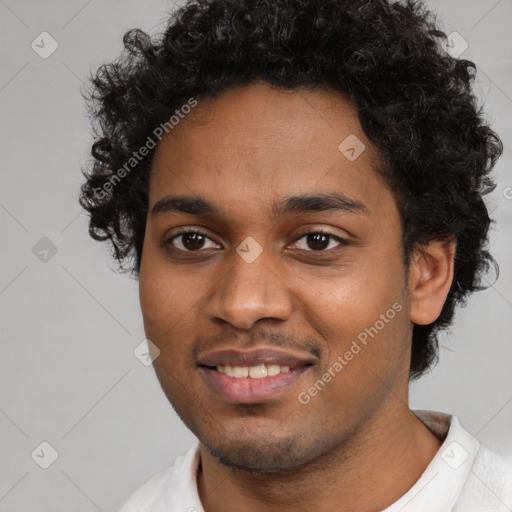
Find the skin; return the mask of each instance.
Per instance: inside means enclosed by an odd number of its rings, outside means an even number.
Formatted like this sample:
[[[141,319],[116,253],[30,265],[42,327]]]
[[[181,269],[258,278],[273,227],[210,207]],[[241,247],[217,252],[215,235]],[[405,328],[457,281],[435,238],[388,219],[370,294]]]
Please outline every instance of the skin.
[[[376,153],[362,130],[355,108],[338,92],[323,90],[281,90],[259,81],[248,86],[232,89],[213,99],[201,99],[191,113],[158,144],[153,162],[149,190],[149,211],[140,272],[140,299],[146,335],[162,351],[153,364],[161,386],[180,417],[200,441],[199,494],[206,512],[248,511],[309,510],[369,512],[383,510],[411,488],[439,449],[440,442],[410,411],[407,403],[412,322],[428,324],[438,317],[452,282],[454,243],[434,241],[412,256],[408,270],[404,267],[401,240],[401,220],[393,194],[375,169]],[[214,347],[251,347],[266,344],[315,354],[315,362],[288,390],[267,402],[249,405],[228,403],[211,390],[197,366],[196,355]],[[339,192],[364,205],[364,210],[323,210],[272,217],[272,204],[293,195]],[[328,371],[363,330],[373,325],[397,302],[402,308],[306,405],[297,399]],[[169,195],[200,196],[215,204],[223,214],[219,217],[178,212],[150,213],[156,203]],[[350,162],[337,148],[352,133],[367,147],[358,158]],[[248,237],[255,238],[263,252],[250,264],[235,249]],[[328,237],[323,244],[305,235],[320,229],[347,240],[347,245]],[[207,237],[195,241],[185,236],[168,240],[185,227],[200,229]]]

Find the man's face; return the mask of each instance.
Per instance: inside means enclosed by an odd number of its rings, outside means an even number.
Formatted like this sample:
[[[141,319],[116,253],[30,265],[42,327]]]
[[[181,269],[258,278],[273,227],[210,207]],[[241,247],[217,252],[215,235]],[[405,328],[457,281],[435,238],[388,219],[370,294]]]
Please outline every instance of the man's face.
[[[151,171],[148,220],[140,272],[140,297],[146,335],[161,351],[153,365],[163,389],[179,416],[203,444],[224,463],[248,470],[267,471],[308,463],[344,444],[379,412],[406,406],[411,330],[399,215],[392,193],[373,167],[370,144],[359,123],[356,109],[337,93],[329,91],[281,91],[259,82],[246,87],[233,89],[216,98],[200,101],[190,115],[158,144]],[[299,200],[303,196],[335,197],[345,199],[328,208],[324,202]],[[201,199],[214,207],[180,201],[170,202],[169,196]],[[354,136],[367,147],[358,157],[360,146],[354,145]],[[295,197],[289,208],[276,208]]]

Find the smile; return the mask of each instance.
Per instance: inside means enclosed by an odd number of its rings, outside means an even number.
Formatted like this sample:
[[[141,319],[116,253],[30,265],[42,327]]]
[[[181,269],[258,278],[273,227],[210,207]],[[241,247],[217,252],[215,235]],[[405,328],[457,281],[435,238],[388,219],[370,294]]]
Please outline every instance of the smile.
[[[219,398],[234,404],[251,404],[268,402],[282,396],[285,392],[289,391],[308,369],[318,362],[318,358],[305,351],[284,350],[273,347],[265,347],[261,346],[248,350],[242,350],[237,347],[218,349],[211,352],[203,353],[198,357],[198,367],[208,388]]]
[[[200,370],[204,377],[209,388],[219,397],[224,400],[234,404],[251,404],[268,402],[276,399],[292,388],[293,386],[308,369],[311,366],[302,366],[270,376],[262,377],[241,377],[229,376],[214,368],[201,367]],[[239,367],[245,373],[249,371],[248,367]]]
[[[217,371],[230,377],[239,378],[248,378],[256,379],[272,377],[281,373],[286,373],[290,371],[290,367],[286,366],[261,364],[256,366],[236,366],[226,365],[224,366],[220,365],[216,367]]]

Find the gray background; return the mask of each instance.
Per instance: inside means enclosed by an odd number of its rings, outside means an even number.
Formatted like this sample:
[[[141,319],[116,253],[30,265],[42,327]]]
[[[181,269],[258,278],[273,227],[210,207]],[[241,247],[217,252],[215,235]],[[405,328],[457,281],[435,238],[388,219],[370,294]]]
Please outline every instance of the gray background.
[[[172,463],[176,455],[185,451],[195,439],[180,422],[160,389],[151,366],[145,367],[132,353],[144,338],[135,279],[114,273],[108,248],[87,238],[87,217],[81,213],[77,201],[82,177],[79,170],[88,157],[91,140],[80,88],[89,71],[117,56],[122,48],[122,36],[128,28],[139,27],[154,34],[163,30],[166,14],[174,4],[162,0],[128,1],[73,0],[33,1],[0,0],[1,74],[0,78],[1,154],[0,223],[1,227],[0,276],[0,511],[116,511],[145,480]],[[512,375],[510,368],[512,349],[509,321],[512,314],[512,186],[511,163],[512,73],[510,20],[512,16],[512,1],[437,0],[426,3],[440,14],[446,34],[456,31],[470,44],[463,56],[478,63],[478,97],[486,102],[486,113],[507,149],[496,169],[498,188],[487,200],[497,222],[491,241],[494,254],[501,265],[501,277],[490,290],[476,294],[459,314],[451,334],[442,338],[441,363],[434,373],[412,386],[411,407],[432,409],[455,414],[467,430],[492,449],[512,456]],[[30,46],[43,30],[49,32],[60,46],[48,59],[42,59]],[[58,452],[58,459],[45,471],[30,456],[44,440]],[[45,236],[58,248],[56,254],[48,253],[46,262],[40,260],[47,241],[39,242]],[[43,449],[39,461],[51,455]]]

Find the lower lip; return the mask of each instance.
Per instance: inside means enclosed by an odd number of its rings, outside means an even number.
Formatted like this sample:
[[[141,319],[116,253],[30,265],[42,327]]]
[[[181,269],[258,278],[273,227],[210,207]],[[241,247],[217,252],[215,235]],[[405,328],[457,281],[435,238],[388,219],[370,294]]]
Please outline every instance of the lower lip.
[[[199,367],[207,381],[216,393],[226,400],[233,403],[253,404],[268,401],[276,397],[292,386],[308,368],[308,366],[291,369],[289,372],[284,372],[276,375],[262,378],[238,378],[229,376],[211,368]]]

